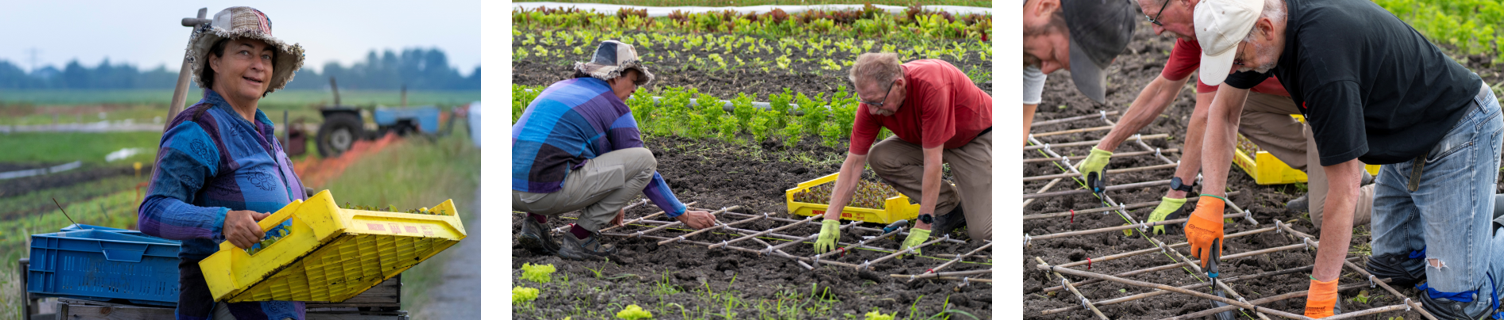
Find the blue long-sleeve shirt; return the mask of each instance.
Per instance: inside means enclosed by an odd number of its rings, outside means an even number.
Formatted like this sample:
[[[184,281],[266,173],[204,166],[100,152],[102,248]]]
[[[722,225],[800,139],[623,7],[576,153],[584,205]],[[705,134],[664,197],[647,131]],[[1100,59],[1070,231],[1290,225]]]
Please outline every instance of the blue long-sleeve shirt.
[[[158,237],[182,241],[179,257],[196,267],[198,261],[217,251],[219,243],[225,240],[222,230],[227,212],[234,210],[247,210],[265,213],[275,212],[294,200],[307,200],[302,184],[294,172],[292,164],[275,138],[274,125],[260,110],[256,112],[254,122],[245,120],[216,92],[205,89],[202,101],[176,115],[162,137],[148,192],[138,211],[138,225],[143,233]],[[288,312],[296,312],[295,318],[302,318],[303,303],[261,302],[261,313],[278,320]],[[179,314],[179,319],[194,319],[198,317]]]
[[[512,128],[512,190],[535,193],[551,193],[561,190],[565,178],[570,171],[581,167],[588,161],[602,154],[621,149],[643,147],[638,126],[627,105],[618,98],[603,80],[592,78],[575,78],[558,82],[548,87],[532,101]],[[663,210],[671,218],[683,214],[687,208],[673,194],[660,174],[654,172],[652,179],[643,191],[644,195]]]

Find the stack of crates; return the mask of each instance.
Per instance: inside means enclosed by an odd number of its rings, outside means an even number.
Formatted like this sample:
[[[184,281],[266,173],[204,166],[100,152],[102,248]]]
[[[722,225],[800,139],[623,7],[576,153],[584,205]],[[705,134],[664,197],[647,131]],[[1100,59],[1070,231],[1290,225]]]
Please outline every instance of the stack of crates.
[[[36,295],[100,301],[174,307],[178,300],[178,270],[180,242],[147,236],[137,231],[82,225],[74,225],[53,233],[31,235],[30,262],[27,272],[27,291]]]

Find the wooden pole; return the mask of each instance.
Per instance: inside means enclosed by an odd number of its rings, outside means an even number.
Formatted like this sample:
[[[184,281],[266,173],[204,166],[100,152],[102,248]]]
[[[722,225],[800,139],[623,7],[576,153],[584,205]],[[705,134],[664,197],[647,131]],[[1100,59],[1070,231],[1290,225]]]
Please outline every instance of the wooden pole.
[[[1037,269],[1063,274],[1104,280],[1129,285],[1147,288],[1164,290],[1193,296],[1199,298],[1208,299],[1251,310],[1256,313],[1261,312],[1292,319],[1312,319],[1305,316],[1266,308],[1261,309],[1256,305],[1236,300],[1191,290],[1165,285],[1132,280],[1097,273],[1066,268],[1057,268],[1044,264],[1036,265]]]
[[[1159,153],[1164,153],[1179,152],[1179,149],[1162,149],[1164,150],[1152,151],[1145,151],[1123,152],[1114,154],[1114,157],[1127,157],[1147,155],[1153,155]],[[1078,160],[1084,159],[1088,156],[1073,156],[1050,158],[1034,158],[1024,159],[1022,163],[1031,163],[1046,162],[1059,161],[1063,159]],[[1170,166],[1172,169],[1174,166]]]
[[[1171,180],[1161,180],[1159,181],[1154,181],[1142,182],[1118,185],[1113,185],[1106,187],[1106,191],[1115,191],[1138,188],[1153,187],[1165,185],[1169,185]],[[1028,194],[1023,195],[1023,199],[1044,198],[1065,196],[1081,194],[1090,194],[1093,192],[1088,189],[1077,189],[1075,190],[1057,191],[1053,192]]]
[[[1079,116],[1041,121],[1032,123],[1031,127],[1041,126],[1055,124],[1069,122],[1087,119],[1092,119],[1100,117],[1117,115],[1120,111],[1109,111],[1104,114],[1096,114]]]
[[[1074,214],[1078,215],[1083,214],[1105,212],[1121,209],[1130,210],[1149,207],[1153,207],[1159,205],[1162,201],[1155,201],[1151,202],[1145,202],[1123,205],[1119,207],[1108,207],[1074,210]],[[1023,220],[1039,219],[1046,218],[1066,217],[1073,214],[1071,211],[1062,211],[1062,212],[1028,215],[1024,215]],[[1185,205],[1189,205],[1199,200],[1199,197],[1188,197]],[[1240,191],[1227,192],[1227,196],[1238,195]]]
[[[1028,151],[1040,149],[1046,146],[1057,147],[1067,147],[1090,146],[1094,146],[1100,143],[1100,140],[1094,140],[1092,141],[1084,141],[1053,144],[1038,144],[1024,147],[1024,151]],[[1136,136],[1136,138],[1149,139],[1162,139],[1170,136],[1167,134],[1155,134],[1149,135]]]
[[[1118,174],[1165,169],[1170,169],[1177,168],[1179,164],[1161,164],[1163,165],[1118,169],[1106,170],[1106,174]],[[1026,182],[1064,178],[1073,178],[1082,176],[1078,173],[1064,173],[1060,174],[1056,174],[1040,176],[1025,177],[1022,181]],[[1170,149],[1166,152],[1175,152],[1179,149]],[[1035,159],[1027,159],[1031,160]]]
[[[1066,278],[1060,272],[1053,272],[1053,267],[1048,268],[1053,275],[1061,280],[1062,286],[1066,288],[1078,298],[1084,306],[1100,319],[1109,319],[1093,304]],[[1036,256],[1035,259],[1041,264],[1039,265],[1049,267],[1049,264],[1043,261],[1042,258]]]
[[[164,133],[169,129],[175,116],[183,110],[192,76],[190,57],[185,52],[177,80],[175,85],[175,89],[169,107],[168,115],[164,124]],[[189,27],[194,30],[190,33],[190,40],[188,46],[192,47],[193,34],[195,34],[200,26],[210,23],[212,20],[206,19],[207,13],[207,8],[201,8],[197,11],[196,18],[183,18],[180,22],[181,26]]]
[[[1051,132],[1047,132],[1034,134],[1030,134],[1034,137],[1044,137],[1048,136],[1069,134],[1100,131],[1104,131],[1111,130],[1114,126],[1098,126],[1100,127],[1095,127],[1075,129]]]

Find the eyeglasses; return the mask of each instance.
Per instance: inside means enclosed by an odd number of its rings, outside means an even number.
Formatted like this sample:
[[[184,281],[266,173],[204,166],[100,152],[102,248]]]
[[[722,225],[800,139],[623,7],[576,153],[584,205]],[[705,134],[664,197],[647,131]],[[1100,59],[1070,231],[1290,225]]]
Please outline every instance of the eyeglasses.
[[[1165,1],[1158,13],[1153,17],[1149,17],[1146,13],[1145,16],[1151,23],[1163,27],[1163,25],[1158,19],[1163,13],[1168,4],[1174,0],[1165,0]]]
[[[885,95],[880,99],[876,102],[860,101],[863,103],[876,107],[882,107],[885,101],[887,96],[891,93],[891,89],[896,82],[896,79],[894,82],[890,82],[889,86],[885,90]]]

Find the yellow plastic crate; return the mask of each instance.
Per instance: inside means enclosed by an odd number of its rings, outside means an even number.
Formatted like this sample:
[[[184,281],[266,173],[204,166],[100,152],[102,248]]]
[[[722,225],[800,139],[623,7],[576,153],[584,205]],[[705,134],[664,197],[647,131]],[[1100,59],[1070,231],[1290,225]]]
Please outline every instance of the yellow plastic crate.
[[[357,210],[339,208],[329,191],[325,190],[304,201],[295,201],[258,223],[265,231],[289,219],[293,220],[289,234],[252,255],[226,241],[222,243],[219,251],[199,262],[215,301],[239,302],[276,300],[283,301],[342,302],[400,273],[459,242],[467,235],[451,199],[431,209],[438,215]]]
[[[1304,172],[1291,167],[1266,151],[1258,150],[1256,146],[1239,133],[1237,146],[1249,146],[1250,150],[1246,150],[1242,147],[1235,147],[1234,162],[1253,178],[1258,185],[1265,185],[1300,183],[1307,182],[1308,177]],[[1378,175],[1379,165],[1365,165],[1365,170],[1372,175]],[[1298,121],[1304,121],[1303,115],[1290,115]]]
[[[921,205],[911,204],[909,198],[902,194],[885,199],[885,209],[866,208],[846,206],[841,213],[841,219],[887,224],[900,220],[911,220],[917,217]],[[835,173],[815,179],[800,183],[794,188],[786,189],[786,202],[790,213],[806,216],[822,215],[827,212],[828,208],[826,204],[799,202],[794,200],[794,195],[812,187],[828,183],[834,183],[840,173]]]

